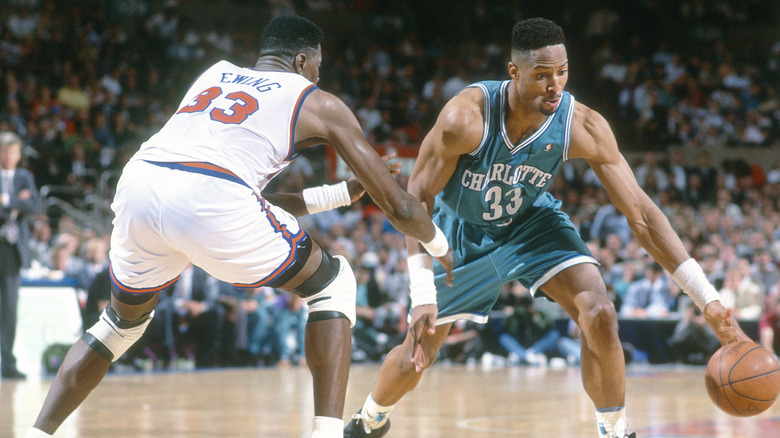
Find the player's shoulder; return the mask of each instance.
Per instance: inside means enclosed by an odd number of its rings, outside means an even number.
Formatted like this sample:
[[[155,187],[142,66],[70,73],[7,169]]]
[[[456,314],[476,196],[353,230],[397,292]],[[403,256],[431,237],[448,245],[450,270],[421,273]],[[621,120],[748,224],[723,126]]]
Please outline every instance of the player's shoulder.
[[[578,101],[575,105],[571,129],[571,143],[569,156],[572,158],[581,157],[585,158],[605,155],[612,156],[617,152],[617,144],[611,128],[605,117],[597,111]]]
[[[440,121],[447,124],[452,129],[466,129],[474,123],[479,123],[478,125],[481,129],[481,122],[483,118],[484,108],[484,95],[481,89],[476,87],[467,87],[449,101],[442,110],[442,117],[440,117]]]
[[[240,69],[240,67],[226,60],[220,60],[206,68],[206,72],[210,71],[219,70],[229,70]]]
[[[611,133],[611,129],[607,120],[602,114],[582,103],[578,101],[574,108],[572,122],[572,131],[577,132],[582,131],[581,134],[598,137]]]

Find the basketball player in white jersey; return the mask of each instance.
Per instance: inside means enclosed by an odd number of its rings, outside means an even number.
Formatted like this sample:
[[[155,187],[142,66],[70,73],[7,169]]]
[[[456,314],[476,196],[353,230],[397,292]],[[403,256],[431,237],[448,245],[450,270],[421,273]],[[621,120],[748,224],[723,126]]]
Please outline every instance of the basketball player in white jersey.
[[[313,377],[314,413],[313,438],[342,438],[343,408],[350,361],[351,327],[355,319],[355,279],[345,258],[328,254],[299,227],[296,216],[348,205],[366,190],[396,229],[425,243],[427,250],[445,265],[452,265],[446,238],[432,222],[425,208],[397,184],[383,160],[366,142],[357,119],[340,99],[317,88],[321,55],[322,30],[315,24],[296,15],[273,18],[264,30],[259,58],[254,68],[242,68],[221,60],[200,75],[186,94],[176,112],[159,132],[145,142],[124,168],[112,207],[115,213],[110,252],[112,291],[111,303],[99,320],[70,350],[54,380],[35,425],[25,437],[49,437],[101,381],[112,362],[118,359],[143,333],[152,318],[159,291],[174,283],[190,261],[220,280],[247,287],[269,286],[284,289],[301,296],[308,304],[309,314],[305,340],[306,360]],[[330,143],[356,175],[357,182],[311,188],[296,194],[262,195],[262,190],[303,148]]]

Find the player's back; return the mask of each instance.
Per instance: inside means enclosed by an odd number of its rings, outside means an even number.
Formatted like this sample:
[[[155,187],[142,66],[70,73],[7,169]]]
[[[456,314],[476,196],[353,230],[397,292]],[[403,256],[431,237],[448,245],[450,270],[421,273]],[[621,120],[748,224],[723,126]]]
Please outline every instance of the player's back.
[[[291,72],[262,71],[236,66],[226,61],[220,61],[201,74],[186,93],[177,111],[160,131],[143,144],[133,159],[170,162],[207,162],[229,170],[254,187],[261,191],[271,178],[288,165],[295,152],[293,148],[295,123],[303,101],[316,86],[302,76]]]

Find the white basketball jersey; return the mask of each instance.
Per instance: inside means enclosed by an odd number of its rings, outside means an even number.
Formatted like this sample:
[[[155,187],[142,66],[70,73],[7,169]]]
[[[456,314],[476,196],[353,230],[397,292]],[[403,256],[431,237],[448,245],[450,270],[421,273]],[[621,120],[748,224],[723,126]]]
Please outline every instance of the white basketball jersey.
[[[298,114],[306,96],[317,87],[301,75],[290,72],[261,71],[236,66],[226,61],[219,61],[199,76],[185,95],[177,111],[160,131],[143,144],[132,160],[172,162],[207,162],[231,171],[247,183],[261,191],[271,178],[287,166],[294,155],[294,132]]]

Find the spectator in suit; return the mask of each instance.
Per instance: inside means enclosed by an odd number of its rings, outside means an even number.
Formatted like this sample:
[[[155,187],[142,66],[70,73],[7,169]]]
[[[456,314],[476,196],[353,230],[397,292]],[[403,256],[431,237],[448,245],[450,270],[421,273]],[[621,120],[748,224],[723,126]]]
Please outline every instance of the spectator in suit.
[[[103,270],[95,275],[88,286],[86,301],[82,313],[82,326],[85,331],[97,322],[100,315],[110,302],[111,291],[110,290],[110,270],[107,265]]]
[[[40,204],[38,193],[32,172],[17,167],[21,158],[22,138],[11,132],[0,132],[0,191],[2,197],[0,201],[0,362],[2,378],[21,379],[27,377],[17,369],[13,350],[16,334],[18,297],[21,280],[21,269],[30,265],[31,253],[29,245],[30,233],[29,218],[34,218]]]
[[[188,347],[193,349],[195,361],[195,366],[199,368],[206,368],[220,365],[220,342],[224,325],[224,308],[219,303],[219,281],[200,268],[191,264],[180,276],[178,282],[173,285],[173,304],[175,311],[174,317],[175,339],[176,347]]]
[[[83,262],[76,273],[76,278],[78,287],[87,290],[92,283],[94,278],[108,266],[108,240],[103,237],[93,237],[86,241],[83,246],[83,253],[84,255]]]
[[[671,291],[663,272],[663,268],[658,263],[652,263],[644,269],[644,277],[637,280],[630,284],[628,288],[620,310],[622,316],[637,318],[655,318],[667,316],[671,310],[670,302],[672,297]]]

